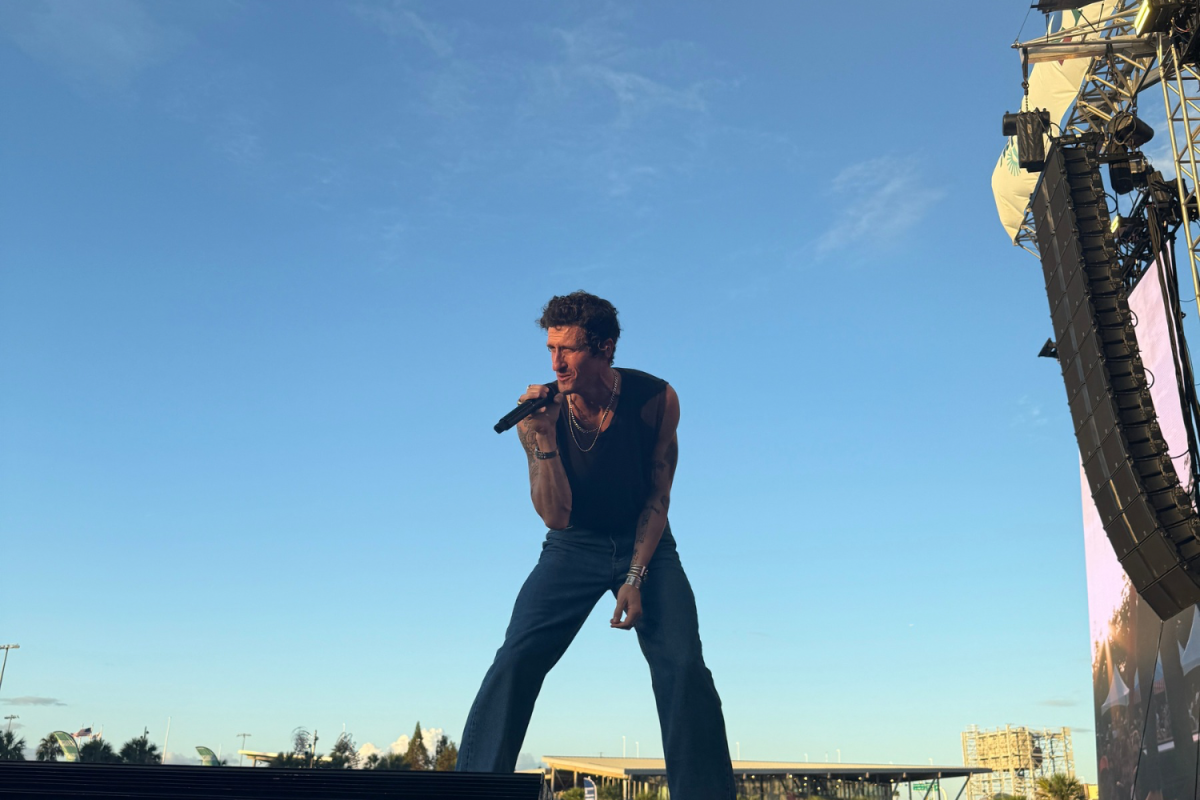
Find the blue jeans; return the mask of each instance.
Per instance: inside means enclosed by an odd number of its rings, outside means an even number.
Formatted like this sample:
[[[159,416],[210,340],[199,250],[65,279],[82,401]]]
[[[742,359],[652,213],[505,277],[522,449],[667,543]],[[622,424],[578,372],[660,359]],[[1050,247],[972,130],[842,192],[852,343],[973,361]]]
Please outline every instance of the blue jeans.
[[[543,680],[567,648],[600,598],[608,591],[617,594],[631,562],[632,540],[574,528],[549,531],[539,560],[518,594],[504,641],[487,673],[467,718],[457,761],[458,771],[513,772]],[[649,566],[648,578],[642,588],[643,617],[635,626],[642,651],[649,665],[661,729],[670,790],[673,800],[733,800],[735,791],[720,700],[702,656],[695,601],[668,526]]]

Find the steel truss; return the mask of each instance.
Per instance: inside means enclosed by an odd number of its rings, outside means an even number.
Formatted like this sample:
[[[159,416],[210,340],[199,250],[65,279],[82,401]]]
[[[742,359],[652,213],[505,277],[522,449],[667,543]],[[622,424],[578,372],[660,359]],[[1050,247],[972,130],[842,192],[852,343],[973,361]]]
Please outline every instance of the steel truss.
[[[1179,208],[1184,210],[1183,229],[1194,296],[1200,297],[1200,215],[1194,190],[1200,183],[1200,71],[1194,58],[1185,57],[1181,43],[1169,33],[1138,36],[1132,26],[1141,0],[1122,0],[1111,13],[1101,19],[1063,29],[1013,46],[1022,52],[1028,63],[1083,57],[1092,59],[1071,115],[1063,127],[1063,134],[1103,133],[1105,137],[1099,154],[1109,154],[1112,143],[1108,125],[1116,115],[1127,112],[1136,114],[1139,93],[1161,82],[1171,146]],[[1025,218],[1014,242],[1037,256],[1031,209],[1027,207]]]
[[[1157,58],[1155,42],[1135,35],[1133,24],[1139,3],[1123,1],[1110,15],[1012,46],[1021,51],[1030,63],[1068,58],[1089,57],[1093,59],[1083,81],[1080,93],[1062,133],[1079,134],[1094,132],[1105,133],[1113,117],[1122,112],[1136,112],[1138,94],[1158,80],[1158,71],[1152,68]],[[1031,208],[1027,206],[1025,218],[1014,242],[1036,256],[1035,229]],[[1107,151],[1107,137],[1101,153]]]
[[[1195,296],[1200,298],[1200,272],[1198,268],[1200,241],[1197,230],[1196,198],[1188,187],[1200,187],[1200,171],[1197,164],[1197,142],[1200,137],[1200,75],[1195,64],[1186,62],[1182,57],[1180,44],[1176,41],[1170,41],[1166,35],[1159,35],[1158,40],[1158,58],[1163,74],[1162,86],[1176,174],[1176,187],[1180,206],[1185,216],[1184,225],[1188,260]]]

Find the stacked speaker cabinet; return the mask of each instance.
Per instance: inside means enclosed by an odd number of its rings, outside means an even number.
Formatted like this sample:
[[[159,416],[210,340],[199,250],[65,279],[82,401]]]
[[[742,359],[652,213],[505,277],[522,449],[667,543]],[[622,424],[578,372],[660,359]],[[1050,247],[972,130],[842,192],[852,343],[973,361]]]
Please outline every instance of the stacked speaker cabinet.
[[[1031,204],[1058,354],[1087,483],[1109,539],[1134,588],[1163,620],[1200,600],[1200,519],[1181,485],[1157,421],[1135,334],[1135,320],[1128,307],[1128,289],[1120,273],[1098,158],[1087,140],[1073,142],[1063,139],[1052,146]]]

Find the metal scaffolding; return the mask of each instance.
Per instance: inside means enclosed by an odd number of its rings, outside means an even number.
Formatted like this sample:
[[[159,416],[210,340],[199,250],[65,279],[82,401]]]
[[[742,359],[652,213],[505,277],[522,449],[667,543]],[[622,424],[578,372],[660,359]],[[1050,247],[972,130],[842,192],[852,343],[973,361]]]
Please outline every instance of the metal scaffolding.
[[[990,769],[990,773],[975,774],[970,777],[967,788],[968,800],[991,800],[1001,795],[1034,799],[1037,779],[1059,773],[1074,777],[1074,764],[1070,728],[1042,729],[1007,726],[986,732],[973,725],[962,735],[964,765],[970,767],[982,767]]]
[[[1176,186],[1180,204],[1185,216],[1185,232],[1189,267],[1195,292],[1200,296],[1200,238],[1196,229],[1196,199],[1191,188],[1200,185],[1200,171],[1197,152],[1200,135],[1200,77],[1195,63],[1182,59],[1179,43],[1168,41],[1166,36],[1159,36],[1158,49],[1165,105],[1176,173]]]
[[[1187,248],[1187,260],[1194,291],[1200,296],[1200,211],[1194,189],[1200,182],[1200,76],[1195,53],[1183,54],[1179,40],[1168,33],[1136,34],[1133,21],[1141,3],[1137,0],[1118,0],[1103,18],[1064,28],[1047,35],[1014,45],[1029,64],[1061,58],[1092,58],[1078,97],[1062,132],[1076,134],[1101,131],[1111,136],[1109,125],[1117,114],[1137,112],[1138,95],[1161,81],[1180,208],[1184,210],[1183,226]],[[1014,243],[1034,253],[1034,224],[1029,208]],[[1100,152],[1104,155],[1109,143],[1107,135]]]
[[[1112,11],[1100,19],[1066,27],[1042,37],[1015,44],[1029,64],[1061,58],[1088,58],[1092,60],[1071,113],[1061,133],[1080,134],[1095,131],[1105,131],[1114,116],[1120,113],[1136,111],[1138,94],[1158,81],[1158,70],[1152,68],[1157,58],[1156,41],[1135,35],[1133,24],[1139,4],[1138,0],[1120,0]],[[1027,207],[1025,219],[1014,243],[1037,256],[1031,208]]]

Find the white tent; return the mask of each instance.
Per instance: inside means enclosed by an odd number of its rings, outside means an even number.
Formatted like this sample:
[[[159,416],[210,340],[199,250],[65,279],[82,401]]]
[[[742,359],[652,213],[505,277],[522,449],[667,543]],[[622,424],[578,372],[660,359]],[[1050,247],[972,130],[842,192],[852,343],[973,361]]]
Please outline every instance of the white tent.
[[[1112,667],[1112,679],[1108,696],[1101,707],[1101,712],[1106,713],[1116,706],[1129,706],[1130,691],[1122,680],[1117,670]]]
[[[1194,605],[1192,623],[1188,637],[1186,648],[1178,645],[1182,669],[1185,675],[1200,667],[1200,611]]]

